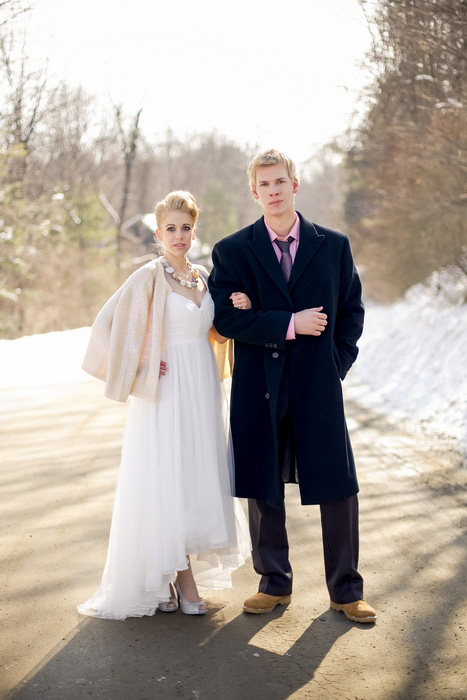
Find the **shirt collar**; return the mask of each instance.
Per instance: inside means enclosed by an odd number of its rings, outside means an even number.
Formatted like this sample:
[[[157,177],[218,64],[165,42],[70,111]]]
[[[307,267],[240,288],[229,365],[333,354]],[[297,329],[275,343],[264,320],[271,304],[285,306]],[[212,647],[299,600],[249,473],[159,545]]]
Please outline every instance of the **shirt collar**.
[[[296,218],[294,223],[288,235],[298,241],[299,239],[300,223],[300,219],[296,213]],[[269,235],[271,242],[279,238],[272,228],[267,224],[266,220],[264,220],[265,225]]]

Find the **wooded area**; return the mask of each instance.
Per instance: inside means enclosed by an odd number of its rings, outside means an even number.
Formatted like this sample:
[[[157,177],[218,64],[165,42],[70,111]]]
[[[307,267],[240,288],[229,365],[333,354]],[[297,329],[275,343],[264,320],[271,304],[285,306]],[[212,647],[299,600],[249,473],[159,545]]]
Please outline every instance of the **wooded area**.
[[[466,46],[467,24],[467,3],[463,0],[379,0],[376,4],[360,0],[373,31],[373,47],[370,59],[376,76],[370,91],[370,109],[348,154],[349,188],[346,199],[345,216],[353,235],[354,248],[364,271],[364,277],[373,297],[384,301],[396,298],[410,286],[424,279],[433,271],[450,264],[456,265],[460,274],[467,274],[467,55]]]
[[[240,146],[218,133],[197,133],[180,140],[168,129],[155,144],[148,141],[140,126],[141,108],[128,115],[123,107],[64,83],[50,84],[45,57],[42,67],[28,59],[27,38],[19,34],[11,17],[29,8],[19,0],[0,1],[0,283],[0,338],[89,325],[103,302],[132,270],[152,255],[152,230],[147,218],[157,200],[173,189],[190,189],[203,208],[197,234],[208,245],[257,218],[260,213],[248,190],[245,166],[257,148]],[[455,264],[466,274],[466,191],[467,103],[465,38],[467,10],[464,0],[380,0],[374,5],[360,0],[375,36],[371,58],[376,80],[369,88],[369,110],[358,131],[348,136],[345,149],[329,146],[303,163],[297,207],[310,220],[348,232],[364,277],[367,295],[389,301],[442,265]]]

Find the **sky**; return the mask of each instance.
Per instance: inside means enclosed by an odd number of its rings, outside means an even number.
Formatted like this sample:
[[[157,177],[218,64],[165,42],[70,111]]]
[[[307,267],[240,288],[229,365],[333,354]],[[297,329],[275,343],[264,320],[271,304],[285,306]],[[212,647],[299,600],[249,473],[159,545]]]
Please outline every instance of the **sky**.
[[[156,143],[170,127],[178,137],[213,130],[236,142],[260,149],[273,147],[285,152],[299,163],[308,159],[323,145],[345,131],[362,105],[361,92],[370,79],[365,66],[365,53],[370,49],[371,37],[358,0],[236,0],[233,4],[216,0],[105,0],[37,0],[33,12],[20,21],[26,25],[29,54],[37,60],[48,56],[50,77],[83,87],[86,91],[123,105],[130,114],[143,107],[141,124],[146,137]]]

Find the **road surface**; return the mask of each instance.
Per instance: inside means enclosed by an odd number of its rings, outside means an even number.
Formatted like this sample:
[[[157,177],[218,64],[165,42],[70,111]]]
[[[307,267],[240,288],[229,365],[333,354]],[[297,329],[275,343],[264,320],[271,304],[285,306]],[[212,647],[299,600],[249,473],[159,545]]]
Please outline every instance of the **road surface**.
[[[101,383],[92,381],[59,388],[8,389],[0,392],[0,506],[1,542],[0,697],[18,700],[277,700],[309,698],[315,700],[467,700],[467,551],[466,468],[451,442],[406,431],[396,420],[380,417],[365,408],[365,388],[349,383],[346,390],[347,414],[360,478],[361,540],[360,568],[365,578],[365,597],[378,609],[377,625],[356,625],[330,609],[325,585],[318,507],[300,507],[296,487],[287,487],[288,522],[295,587],[291,605],[262,616],[241,614],[242,600],[256,590],[257,580],[250,562],[234,574],[234,590],[206,594],[210,613],[200,618],[178,613],[117,622],[80,617],[75,609],[98,585],[104,562],[126,405],[103,399]]]

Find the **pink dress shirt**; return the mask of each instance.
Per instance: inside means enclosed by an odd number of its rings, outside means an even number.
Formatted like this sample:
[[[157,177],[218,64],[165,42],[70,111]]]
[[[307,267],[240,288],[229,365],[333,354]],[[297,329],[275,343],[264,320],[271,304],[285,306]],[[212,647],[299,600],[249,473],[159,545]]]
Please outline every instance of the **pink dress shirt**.
[[[296,219],[294,224],[287,237],[291,237],[294,239],[290,244],[289,250],[293,265],[298,247],[300,236],[300,221],[298,215],[296,215]],[[296,338],[295,331],[294,315],[292,313],[286,336],[286,340],[291,340]],[[279,238],[275,232],[270,228],[265,219],[265,223],[272,245],[274,241],[274,240]],[[281,251],[277,245],[273,245],[274,251],[279,262],[281,258]]]

